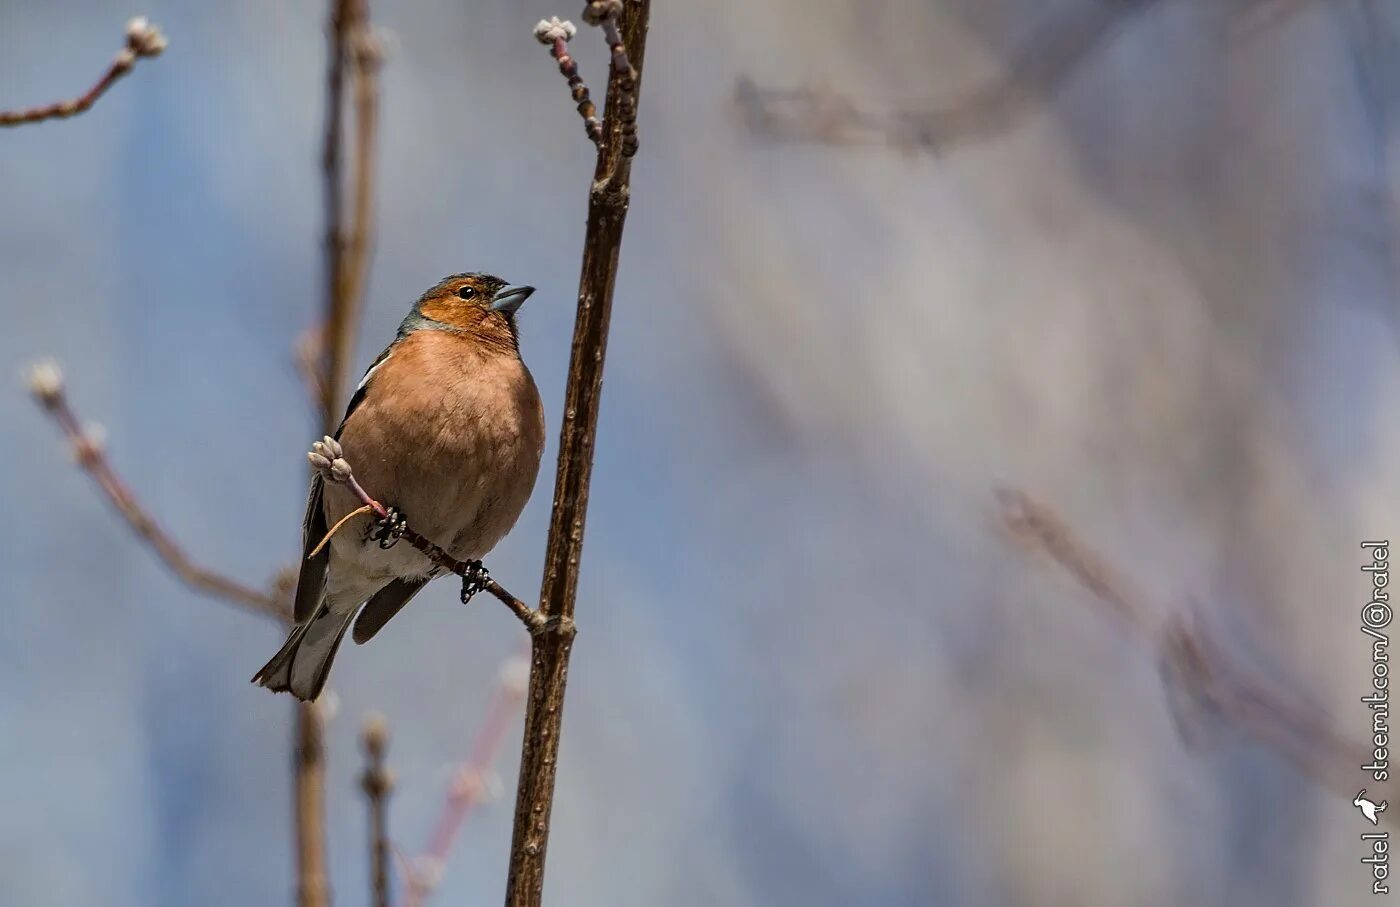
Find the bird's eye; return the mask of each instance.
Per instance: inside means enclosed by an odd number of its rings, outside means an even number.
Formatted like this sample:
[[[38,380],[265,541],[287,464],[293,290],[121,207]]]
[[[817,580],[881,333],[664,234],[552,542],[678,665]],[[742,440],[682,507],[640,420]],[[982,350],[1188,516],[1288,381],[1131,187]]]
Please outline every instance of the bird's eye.
[[[457,294],[461,299],[468,300],[473,298],[478,294],[474,287],[468,285],[464,285],[457,290]]]

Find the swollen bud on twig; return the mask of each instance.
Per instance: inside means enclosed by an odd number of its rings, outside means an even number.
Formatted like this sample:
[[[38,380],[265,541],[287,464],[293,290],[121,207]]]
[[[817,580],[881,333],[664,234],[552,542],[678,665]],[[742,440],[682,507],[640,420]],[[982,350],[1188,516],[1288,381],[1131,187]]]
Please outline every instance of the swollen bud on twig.
[[[129,21],[126,28],[127,47],[137,56],[153,57],[159,55],[168,45],[168,41],[158,27],[152,24],[144,17],[136,17]]]
[[[552,17],[548,20],[543,19],[535,26],[534,35],[539,42],[546,45],[552,44],[556,40],[570,40],[576,35],[577,30],[573,23],[567,20],[562,20],[557,17]]]
[[[330,464],[330,471],[331,479],[338,483],[345,483],[352,477],[352,469],[348,461],[342,458],[337,458]]]
[[[337,440],[326,435],[322,440],[315,442],[307,455],[309,463],[327,480],[337,483],[347,483],[352,475],[352,469],[348,461],[344,459],[342,446]]]
[[[27,386],[38,402],[46,408],[53,408],[61,401],[64,391],[64,376],[57,362],[52,359],[43,359],[31,366],[26,375]]]
[[[375,711],[366,715],[362,727],[362,739],[367,748],[373,750],[380,750],[387,744],[388,730],[387,719],[383,713]]]

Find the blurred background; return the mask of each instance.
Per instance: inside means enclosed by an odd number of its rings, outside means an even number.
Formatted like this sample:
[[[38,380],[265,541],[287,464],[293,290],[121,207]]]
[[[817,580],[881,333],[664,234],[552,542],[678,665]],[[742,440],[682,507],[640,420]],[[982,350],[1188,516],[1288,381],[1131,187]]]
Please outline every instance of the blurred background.
[[[1028,557],[998,530],[994,488],[1022,487],[1068,522],[1165,612],[1194,610],[1231,657],[1359,742],[1369,728],[1361,539],[1400,533],[1396,229],[1400,6],[1375,0],[864,0],[656,3],[594,475],[546,894],[554,905],[1344,905],[1369,903],[1371,880],[1349,791],[1330,789],[1225,720],[1195,746],[1180,737],[1153,655],[1054,567]],[[320,176],[325,4],[0,0],[0,109],[75,96],[102,70],[131,15],[148,14],[172,41],[81,117],[0,134],[0,269],[3,285],[0,576],[0,900],[15,905],[283,904],[291,900],[290,703],[247,683],[283,638],[277,626],[193,594],[167,573],[93,490],[22,385],[25,365],[48,354],[63,362],[77,410],[104,426],[111,460],[192,556],[259,586],[296,556],[314,414],[294,367],[295,338],[319,318],[322,274]],[[541,289],[522,313],[523,351],[546,401],[552,441],[533,502],[488,563],[506,586],[531,599],[540,573],[592,155],[554,63],[529,35],[537,18],[579,12],[538,0],[372,4],[384,42],[377,240],[355,373],[384,345],[418,293],[447,273],[480,269]],[[359,719],[378,708],[392,726],[391,835],[406,854],[420,851],[520,627],[492,601],[460,607],[451,582],[431,587],[371,645],[341,654],[328,733],[330,881],[340,904],[367,903]],[[473,813],[444,869],[436,904],[497,903],[504,887],[520,724],[514,717],[497,768],[507,794]],[[833,128],[782,130],[735,111],[738,80],[836,97]],[[929,142],[882,127],[909,112],[954,108],[996,84],[1013,84],[1018,102]],[[573,48],[599,100],[607,62],[601,38],[585,32]]]

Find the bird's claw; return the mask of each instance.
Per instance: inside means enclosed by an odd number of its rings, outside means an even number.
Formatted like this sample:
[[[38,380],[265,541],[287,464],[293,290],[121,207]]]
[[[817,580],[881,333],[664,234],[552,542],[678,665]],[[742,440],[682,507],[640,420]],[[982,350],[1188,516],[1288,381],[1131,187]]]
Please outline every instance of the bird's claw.
[[[467,569],[462,575],[461,602],[466,605],[475,594],[485,590],[487,583],[490,579],[490,574],[481,561],[469,561],[467,565]]]
[[[380,548],[386,550],[393,547],[402,536],[407,526],[407,521],[396,508],[390,507],[384,517],[377,521],[371,534],[371,538],[379,543]]]

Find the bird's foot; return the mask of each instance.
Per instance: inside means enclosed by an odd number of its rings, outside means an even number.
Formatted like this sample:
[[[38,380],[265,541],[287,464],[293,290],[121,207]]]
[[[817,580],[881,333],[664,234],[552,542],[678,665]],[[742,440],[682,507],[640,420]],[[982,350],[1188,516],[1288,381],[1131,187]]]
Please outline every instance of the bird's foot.
[[[386,515],[375,523],[370,537],[379,543],[379,547],[386,550],[393,547],[400,539],[407,526],[407,521],[396,508],[390,506]]]
[[[461,602],[465,605],[477,593],[485,590],[487,583],[490,579],[490,574],[481,561],[469,561],[466,565],[467,569],[462,576]]]

